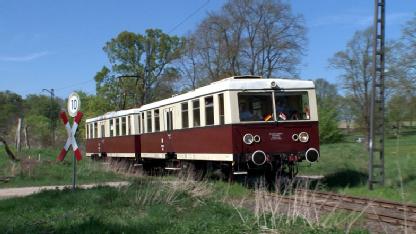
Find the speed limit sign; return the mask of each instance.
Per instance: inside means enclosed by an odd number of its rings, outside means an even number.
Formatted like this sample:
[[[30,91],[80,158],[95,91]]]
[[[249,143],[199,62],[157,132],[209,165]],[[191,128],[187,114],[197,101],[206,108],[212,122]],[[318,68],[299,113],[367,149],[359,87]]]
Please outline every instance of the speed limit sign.
[[[74,92],[70,94],[68,98],[68,104],[67,106],[69,115],[72,117],[75,117],[80,109],[81,103],[79,96],[77,93]]]

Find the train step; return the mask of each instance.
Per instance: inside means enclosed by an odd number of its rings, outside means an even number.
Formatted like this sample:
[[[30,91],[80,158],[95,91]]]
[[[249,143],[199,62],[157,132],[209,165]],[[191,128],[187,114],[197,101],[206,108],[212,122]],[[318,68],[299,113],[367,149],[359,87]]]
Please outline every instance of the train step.
[[[183,168],[169,167],[165,167],[165,170],[170,170],[177,171],[182,169]]]
[[[144,165],[140,163],[136,163],[132,165],[135,167],[142,167]]]
[[[236,171],[232,173],[235,175],[247,175],[248,174],[247,171]]]

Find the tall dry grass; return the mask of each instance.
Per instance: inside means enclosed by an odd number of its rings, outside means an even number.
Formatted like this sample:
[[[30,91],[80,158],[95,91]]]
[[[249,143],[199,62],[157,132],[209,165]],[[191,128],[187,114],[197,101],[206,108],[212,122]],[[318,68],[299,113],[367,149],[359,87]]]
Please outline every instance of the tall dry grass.
[[[269,191],[265,185],[261,180],[254,188],[251,208],[254,213],[256,225],[264,232],[271,233],[280,233],[282,226],[295,226],[301,223],[313,229],[328,229],[332,228],[343,229],[345,233],[349,233],[353,230],[354,226],[363,216],[368,207],[364,208],[361,212],[339,212],[337,208],[338,204],[332,209],[323,211],[323,206],[310,201],[319,198],[314,197],[313,190],[308,193],[309,183],[296,183],[296,189],[305,189],[303,193],[296,192],[292,189],[295,184],[289,184],[281,195]],[[251,198],[242,198],[239,203],[234,203],[233,205],[242,222],[248,225],[250,219],[241,212],[242,203],[246,203]],[[326,201],[321,201],[325,204]]]

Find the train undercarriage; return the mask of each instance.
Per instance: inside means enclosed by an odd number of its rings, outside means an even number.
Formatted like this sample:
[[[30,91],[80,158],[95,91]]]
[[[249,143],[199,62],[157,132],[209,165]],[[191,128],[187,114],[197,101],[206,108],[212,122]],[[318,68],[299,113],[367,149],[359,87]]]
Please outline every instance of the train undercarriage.
[[[251,160],[247,160],[247,157],[235,157],[243,160],[228,162],[209,161],[197,160],[180,160],[176,159],[174,154],[167,154],[166,159],[144,159],[136,155],[136,158],[107,157],[104,153],[100,155],[92,155],[92,160],[108,160],[125,163],[125,170],[133,168],[137,171],[141,171],[147,175],[155,176],[172,175],[178,174],[197,180],[209,179],[220,180],[231,182],[237,182],[250,187],[255,187],[264,186],[271,190],[281,190],[286,189],[298,172],[298,161],[293,160],[293,157],[288,157],[284,155],[275,156],[273,160],[268,160],[264,163],[260,165]]]

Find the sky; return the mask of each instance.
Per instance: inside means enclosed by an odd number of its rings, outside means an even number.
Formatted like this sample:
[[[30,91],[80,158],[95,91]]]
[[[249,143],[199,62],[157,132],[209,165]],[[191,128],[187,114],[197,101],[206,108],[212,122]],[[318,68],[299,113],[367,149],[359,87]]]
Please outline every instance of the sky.
[[[91,94],[95,94],[95,84],[93,77],[104,65],[108,65],[108,60],[102,49],[105,43],[122,31],[142,33],[149,28],[158,28],[167,33],[182,36],[194,30],[208,12],[219,10],[225,1],[221,0],[154,0],[150,1],[142,0],[108,0],[104,1],[92,0],[87,1],[83,0],[59,1],[53,0],[0,0],[0,90],[10,90],[24,96],[31,94],[40,94],[43,89],[55,89],[56,95],[65,99],[73,90],[81,90]],[[307,29],[307,50],[298,69],[301,79],[323,78],[333,83],[340,84],[338,76],[341,72],[328,68],[328,60],[338,51],[343,50],[355,31],[360,30],[372,25],[374,6],[374,0],[351,0],[347,1],[329,0],[287,0],[291,4],[293,14],[303,15]],[[404,23],[416,15],[416,0],[386,0],[386,40],[398,39],[401,34],[401,29]]]

